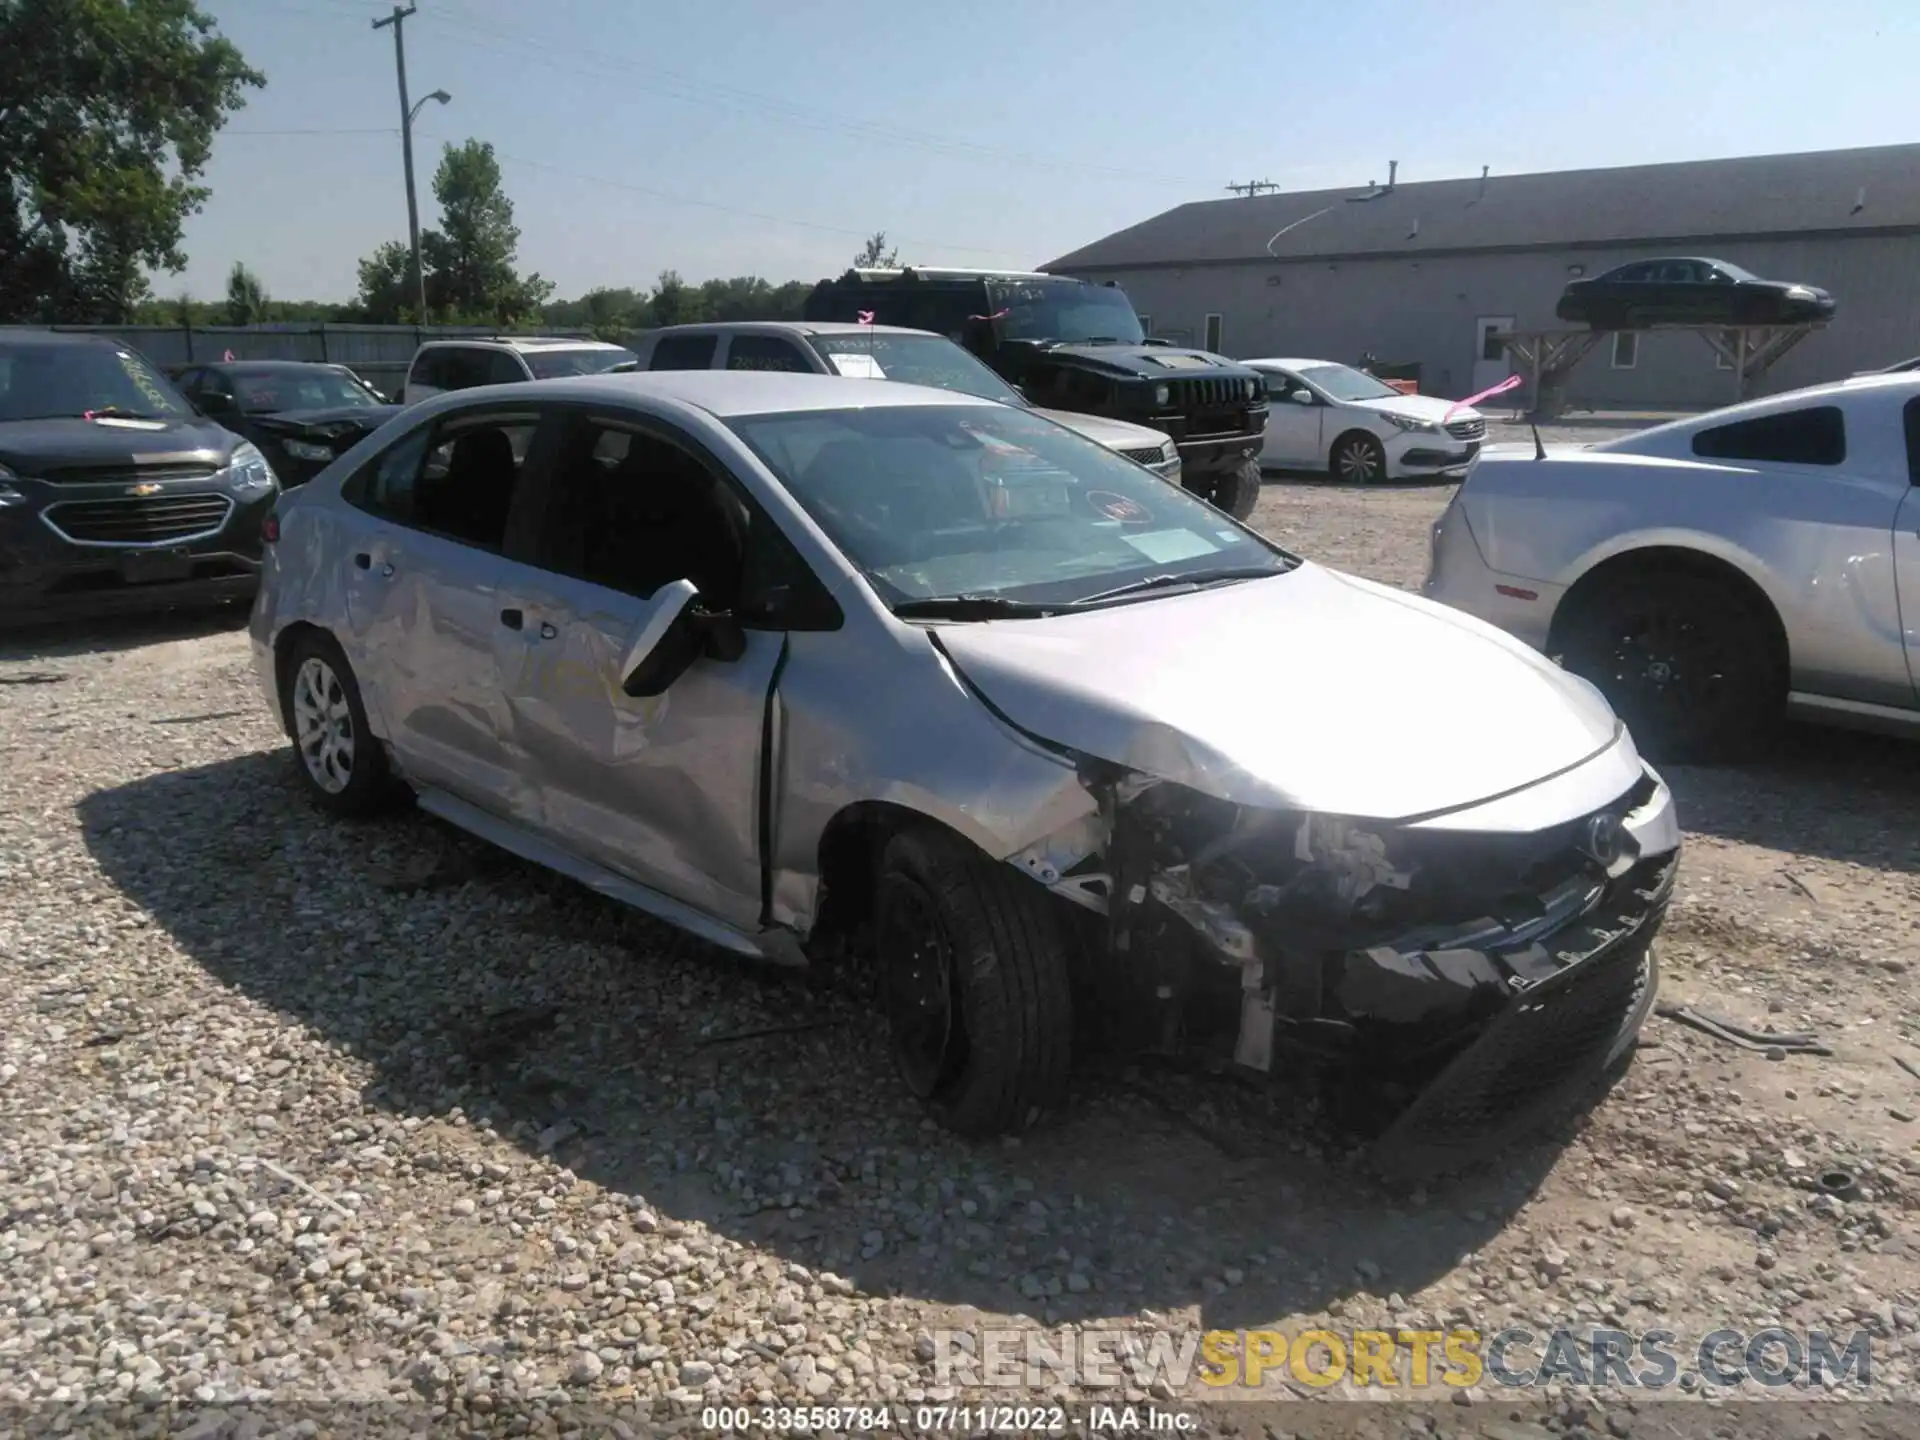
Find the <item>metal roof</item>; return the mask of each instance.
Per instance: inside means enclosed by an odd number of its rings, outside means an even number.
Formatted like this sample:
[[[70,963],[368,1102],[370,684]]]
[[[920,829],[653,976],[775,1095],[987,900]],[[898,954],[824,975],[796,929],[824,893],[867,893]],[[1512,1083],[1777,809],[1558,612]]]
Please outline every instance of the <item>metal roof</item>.
[[[899,382],[877,384],[871,380],[807,373],[759,371],[677,370],[608,374],[519,382],[473,389],[450,391],[423,403],[444,409],[482,398],[505,405],[524,400],[576,402],[592,405],[616,404],[621,397],[659,396],[703,409],[720,418],[808,411],[830,411],[912,406],[993,405],[991,401],[963,393]]]
[[[1259,260],[1422,255],[1484,250],[1675,244],[1796,234],[1920,230],[1920,143],[1855,149],[1622,167],[1426,181],[1187,203],[1047,263],[1052,272]]]

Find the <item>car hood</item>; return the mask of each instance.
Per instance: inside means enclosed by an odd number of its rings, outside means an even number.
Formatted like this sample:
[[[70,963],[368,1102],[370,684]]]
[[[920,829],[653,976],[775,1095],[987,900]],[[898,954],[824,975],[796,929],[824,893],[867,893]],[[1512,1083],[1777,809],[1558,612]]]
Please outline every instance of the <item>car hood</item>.
[[[198,417],[166,421],[67,418],[0,422],[0,464],[26,477],[45,469],[125,466],[130,469],[153,465],[203,464],[216,468],[226,465],[242,440],[211,420]]]
[[[985,701],[1019,728],[1046,741],[1236,803],[1377,819],[1403,819],[1439,814],[1514,791],[1578,765],[1615,742],[1621,726],[1598,691],[1509,636],[1467,615],[1384,586],[1305,563],[1284,575],[1073,615],[935,626],[935,640]]]
[[[253,414],[247,417],[250,422],[265,430],[303,431],[318,430],[335,431],[344,424],[347,428],[370,432],[400,412],[404,407],[396,405],[367,406],[344,405]]]
[[[1483,418],[1482,412],[1470,407],[1456,408],[1456,402],[1432,396],[1406,395],[1362,401],[1347,402],[1354,406],[1379,413],[1398,415],[1413,419],[1442,423],[1450,418],[1455,421]]]
[[[1135,378],[1164,379],[1231,375],[1243,379],[1257,378],[1255,372],[1224,356],[1198,350],[1163,345],[1099,344],[1078,344],[1063,342],[1048,342],[1042,348],[1050,356],[1070,355],[1091,365]]]
[[[1162,446],[1168,438],[1165,433],[1148,427],[1106,417],[1036,407],[1034,413],[1063,426],[1109,449],[1122,450]]]

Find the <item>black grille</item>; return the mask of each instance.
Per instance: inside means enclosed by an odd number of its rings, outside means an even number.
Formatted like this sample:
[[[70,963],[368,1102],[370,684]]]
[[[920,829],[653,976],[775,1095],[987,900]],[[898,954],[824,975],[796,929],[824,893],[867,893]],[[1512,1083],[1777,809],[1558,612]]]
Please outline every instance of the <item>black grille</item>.
[[[1445,427],[1447,433],[1454,439],[1476,441],[1484,438],[1486,431],[1486,422],[1481,417],[1449,423]]]
[[[1174,404],[1183,411],[1188,412],[1245,403],[1249,399],[1245,380],[1224,378],[1195,378],[1171,381],[1171,397]]]
[[[1160,463],[1163,457],[1163,449],[1159,445],[1155,447],[1123,449],[1118,452],[1125,458],[1143,465],[1154,465]]]
[[[211,463],[191,462],[129,466],[124,461],[109,464],[62,466],[27,472],[35,478],[54,484],[130,484],[147,482],[204,479],[217,473],[217,467]]]
[[[143,544],[164,543],[219,530],[232,508],[229,498],[217,495],[191,495],[63,502],[50,507],[46,513],[49,522],[71,540],[84,543],[115,544]]]

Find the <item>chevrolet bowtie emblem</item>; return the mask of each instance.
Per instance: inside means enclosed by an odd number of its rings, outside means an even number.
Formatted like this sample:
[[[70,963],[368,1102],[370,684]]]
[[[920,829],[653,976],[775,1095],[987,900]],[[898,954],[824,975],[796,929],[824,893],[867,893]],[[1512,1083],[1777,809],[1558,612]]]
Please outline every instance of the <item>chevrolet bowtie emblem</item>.
[[[157,483],[147,482],[128,487],[126,494],[133,496],[149,496],[160,492],[162,486]]]

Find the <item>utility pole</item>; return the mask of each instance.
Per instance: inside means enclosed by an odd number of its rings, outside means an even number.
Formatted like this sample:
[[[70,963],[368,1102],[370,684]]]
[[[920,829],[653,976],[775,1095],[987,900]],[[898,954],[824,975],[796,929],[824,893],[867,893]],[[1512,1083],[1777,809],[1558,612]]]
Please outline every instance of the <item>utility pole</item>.
[[[1228,191],[1250,198],[1262,193],[1275,193],[1281,188],[1274,182],[1262,180],[1234,184],[1230,184],[1225,187]]]
[[[409,105],[403,32],[403,21],[416,12],[413,4],[402,7],[396,3],[389,17],[371,22],[374,29],[393,27],[400,106],[403,123],[402,139],[412,267],[414,275],[418,321],[423,327],[428,321],[419,232],[411,134],[413,112]]]

